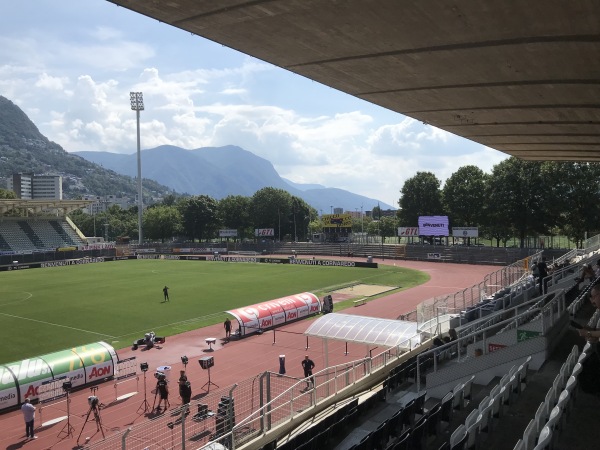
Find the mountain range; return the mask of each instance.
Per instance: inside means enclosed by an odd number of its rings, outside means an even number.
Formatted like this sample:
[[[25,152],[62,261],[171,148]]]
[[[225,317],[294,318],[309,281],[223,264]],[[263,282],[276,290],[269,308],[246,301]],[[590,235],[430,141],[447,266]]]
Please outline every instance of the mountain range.
[[[119,197],[134,198],[137,191],[137,182],[131,177],[125,176],[104,168],[75,155],[68,153],[59,145],[49,140],[41,134],[36,126],[18,106],[4,97],[0,95],[0,188],[6,188],[6,181],[15,173],[33,173],[39,175],[61,175],[63,180],[63,198],[68,199],[76,199],[86,195],[97,195],[104,196],[113,194]],[[173,191],[169,188],[147,178],[144,182],[144,196],[148,198],[161,198]]]
[[[329,188],[316,184],[300,184],[291,182],[279,176],[272,164],[267,160],[237,146],[207,147],[190,150],[168,145],[158,147],[141,151],[143,178],[149,178],[178,192],[195,195],[205,194],[217,199],[232,195],[252,196],[256,191],[266,187],[280,188],[304,200],[315,209],[330,213],[331,207],[340,207],[347,211],[351,211],[362,206],[366,210],[370,210],[379,204],[382,209],[395,209],[391,205],[337,188]],[[137,175],[137,154],[119,154],[107,152],[73,152],[80,157],[121,174],[133,177]]]
[[[188,150],[174,146],[161,146],[141,151],[144,196],[161,197],[171,193],[198,195],[208,195],[218,200],[230,195],[252,196],[255,192],[265,187],[280,188],[304,200],[314,208],[325,213],[330,212],[331,207],[352,211],[360,208],[367,211],[378,205],[383,209],[395,209],[395,207],[380,201],[340,189],[327,187],[317,184],[297,184],[280,177],[269,161],[237,146],[211,147]],[[137,189],[135,178],[137,174],[137,155],[89,151],[70,153],[41,134],[36,126],[18,106],[0,95],[0,178],[6,179],[14,173],[57,174],[63,176],[63,194],[66,199],[79,198],[83,195],[100,195],[135,196]]]

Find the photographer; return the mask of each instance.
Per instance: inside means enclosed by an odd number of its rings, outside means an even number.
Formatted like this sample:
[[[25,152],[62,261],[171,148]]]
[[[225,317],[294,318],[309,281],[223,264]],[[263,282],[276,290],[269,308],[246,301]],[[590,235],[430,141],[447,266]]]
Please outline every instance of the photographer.
[[[166,377],[164,374],[160,373],[157,375],[158,381],[156,387],[157,392],[159,396],[159,400],[158,405],[156,408],[156,412],[159,413],[161,409],[160,407],[162,402],[164,401],[164,410],[166,411],[169,405],[168,399],[169,393]]]
[[[190,403],[192,391],[191,390],[191,385],[187,378],[184,370],[180,370],[180,377],[178,382],[179,384],[179,394],[182,399],[182,404],[188,404]]]

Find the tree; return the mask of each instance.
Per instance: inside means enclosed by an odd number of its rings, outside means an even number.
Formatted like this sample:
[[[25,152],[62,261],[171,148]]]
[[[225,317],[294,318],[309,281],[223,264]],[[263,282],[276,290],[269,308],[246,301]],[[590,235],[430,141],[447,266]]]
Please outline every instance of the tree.
[[[15,192],[11,190],[8,190],[0,188],[0,199],[16,199],[17,197]]]
[[[393,217],[383,216],[379,222],[381,234],[385,241],[385,237],[392,237],[397,235],[397,218]]]
[[[251,235],[252,222],[251,217],[251,207],[252,203],[249,197],[229,195],[218,202],[218,217],[220,222],[225,228],[232,229],[236,229],[240,238]]]
[[[197,238],[200,240],[205,239],[209,239],[214,236],[218,227],[218,221],[217,212],[218,206],[216,200],[209,196],[205,195],[200,195],[187,198],[182,200],[178,205],[182,218],[183,231],[193,242]]]
[[[547,181],[545,189],[546,200],[545,207],[546,212],[552,224],[558,224],[564,234],[575,241],[578,246],[582,243],[586,236],[594,235],[599,229],[598,218],[600,214],[600,188],[598,184],[600,177],[600,164],[596,163],[564,162],[547,162],[542,165],[542,179]]]
[[[168,194],[164,196],[162,200],[162,205],[167,206],[175,206],[177,202],[177,198],[175,195],[171,194]]]
[[[419,216],[439,215],[443,214],[440,186],[441,183],[432,172],[418,172],[415,176],[407,180],[402,187],[399,203],[400,208],[397,214],[400,226],[417,226]]]
[[[452,226],[476,226],[481,222],[483,209],[486,202],[485,190],[486,182],[489,176],[476,166],[468,165],[460,168],[448,178],[442,191],[442,198],[445,211],[448,215]]]
[[[295,196],[291,196],[291,207],[292,211],[290,223],[290,236],[293,236],[294,240],[297,241],[299,237],[304,237],[304,240],[308,240],[306,236],[309,222],[312,216],[316,214],[316,210],[309,205],[302,199]]]
[[[520,239],[521,248],[525,246],[525,237],[530,233],[543,232],[547,230],[544,202],[545,195],[541,173],[541,164],[537,162],[525,161],[512,157],[494,166],[486,191],[488,202],[486,210],[486,218],[488,226],[505,230],[508,225]]]
[[[95,236],[94,223],[94,217],[91,215],[84,212],[84,211],[80,209],[74,211],[69,214],[69,217],[81,232],[86,236]]]
[[[174,206],[166,206],[159,205],[148,208],[143,215],[143,227],[145,236],[150,239],[159,239],[164,243],[166,238],[167,239],[171,238],[180,232],[182,220],[181,214],[178,208]]]
[[[132,207],[128,209],[123,209],[117,205],[112,205],[106,212],[96,215],[97,227],[101,227],[102,233],[98,232],[98,234],[105,235],[106,240],[110,241],[122,236],[128,236],[133,239],[138,239],[139,235],[138,222],[137,207]]]
[[[284,190],[271,187],[267,187],[259,190],[252,196],[252,209],[253,221],[256,228],[273,228],[278,239],[283,235],[282,228],[286,229],[289,222],[289,218],[292,213],[292,198],[290,194]]]

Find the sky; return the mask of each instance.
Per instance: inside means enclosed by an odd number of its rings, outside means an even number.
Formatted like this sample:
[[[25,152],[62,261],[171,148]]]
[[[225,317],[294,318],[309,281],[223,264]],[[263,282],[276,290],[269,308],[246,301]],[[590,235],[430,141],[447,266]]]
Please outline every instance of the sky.
[[[507,158],[505,154],[356,98],[244,54],[117,6],[105,0],[23,0],[2,2],[0,6],[0,94],[20,107],[47,138],[59,144],[67,151],[102,151],[131,154],[136,151],[136,114],[130,108],[129,92],[143,91],[145,109],[140,116],[142,149],[168,144],[190,149],[236,145],[270,161],[281,176],[296,183],[314,183],[347,190],[397,206],[403,183],[420,171],[432,172],[443,182],[462,165],[473,164],[489,174],[494,165]]]

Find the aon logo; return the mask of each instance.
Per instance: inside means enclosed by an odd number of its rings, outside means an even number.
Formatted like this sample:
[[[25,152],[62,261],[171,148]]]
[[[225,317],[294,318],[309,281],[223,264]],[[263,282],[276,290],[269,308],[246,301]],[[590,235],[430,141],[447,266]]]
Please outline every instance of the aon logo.
[[[103,377],[112,375],[110,366],[107,366],[103,367],[93,367],[89,377],[90,381],[91,379]]]

